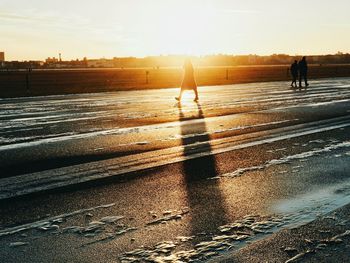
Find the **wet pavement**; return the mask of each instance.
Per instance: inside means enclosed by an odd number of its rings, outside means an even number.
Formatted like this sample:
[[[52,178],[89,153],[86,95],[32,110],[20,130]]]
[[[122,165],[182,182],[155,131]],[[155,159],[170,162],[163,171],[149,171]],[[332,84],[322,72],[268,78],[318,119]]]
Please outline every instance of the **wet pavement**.
[[[290,90],[287,82],[274,82],[200,88],[200,103],[192,102],[192,94],[181,104],[174,103],[177,89],[8,99],[0,100],[1,115],[0,150],[1,154],[0,205],[0,257],[7,262],[46,262],[53,259],[57,262],[186,262],[212,260],[219,256],[235,253],[255,241],[267,238],[279,231],[303,225],[350,202],[349,160],[350,156],[350,78],[315,80],[307,90]]]
[[[269,237],[253,243],[235,252],[226,254],[215,258],[208,262],[218,262],[223,263],[234,262],[237,263],[242,262],[260,263],[263,255],[265,262],[285,262],[289,263],[296,262],[349,262],[350,232],[350,223],[348,219],[350,214],[350,206],[347,205],[323,216],[319,216],[316,220],[302,226],[295,228],[288,228],[278,232]]]

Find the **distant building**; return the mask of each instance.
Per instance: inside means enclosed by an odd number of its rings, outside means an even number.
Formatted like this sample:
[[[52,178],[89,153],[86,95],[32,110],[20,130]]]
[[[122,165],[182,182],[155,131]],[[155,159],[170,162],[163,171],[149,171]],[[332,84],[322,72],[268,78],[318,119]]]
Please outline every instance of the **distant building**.
[[[112,68],[116,65],[114,65],[114,61],[109,59],[94,59],[92,60],[88,60],[87,62],[87,66],[89,67],[106,68]]]
[[[248,58],[248,64],[254,65],[258,63],[257,62],[258,56],[256,55],[249,55]]]
[[[5,60],[5,53],[4,52],[0,52],[0,62],[4,62]]]
[[[58,61],[58,59],[54,57],[50,58],[52,57],[48,57],[45,61],[47,63],[57,63]]]

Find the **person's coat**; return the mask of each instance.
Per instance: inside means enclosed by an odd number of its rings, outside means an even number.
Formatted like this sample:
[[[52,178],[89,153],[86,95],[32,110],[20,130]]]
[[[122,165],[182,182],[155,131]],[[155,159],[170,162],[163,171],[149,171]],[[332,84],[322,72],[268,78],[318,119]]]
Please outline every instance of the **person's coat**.
[[[192,64],[190,61],[186,61],[184,64],[183,69],[184,67],[184,75],[183,80],[181,85],[181,89],[184,90],[193,90],[197,89],[197,86],[194,75],[194,69]]]

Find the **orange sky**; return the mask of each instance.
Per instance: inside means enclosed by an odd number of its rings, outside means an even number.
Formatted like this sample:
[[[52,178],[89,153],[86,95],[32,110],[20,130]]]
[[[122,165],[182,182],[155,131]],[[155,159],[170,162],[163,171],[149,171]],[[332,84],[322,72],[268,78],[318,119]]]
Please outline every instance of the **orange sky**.
[[[84,1],[80,0],[71,1],[65,0],[58,1],[48,0],[2,0],[0,11],[0,30],[1,34],[0,51],[6,51],[6,60],[44,59],[49,56],[57,56],[60,51],[65,59],[72,59],[86,57],[93,58],[121,56],[138,56],[176,54],[202,55],[223,53],[228,54],[252,54],[267,55],[275,53],[300,54],[319,54],[336,53],[337,51],[350,52],[350,22],[348,18],[348,10],[350,10],[350,1],[346,0],[325,1],[321,0],[296,0],[292,1],[272,0],[248,0],[244,1],[228,0],[117,0]]]

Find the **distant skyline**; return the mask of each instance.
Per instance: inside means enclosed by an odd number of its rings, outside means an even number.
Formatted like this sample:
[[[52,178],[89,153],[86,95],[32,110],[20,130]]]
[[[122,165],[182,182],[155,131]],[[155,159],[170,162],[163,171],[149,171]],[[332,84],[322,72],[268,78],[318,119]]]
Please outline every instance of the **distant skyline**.
[[[68,1],[36,0],[26,1],[1,0],[0,15],[0,50],[5,52],[7,60],[43,60],[48,57],[57,57],[61,52],[64,60],[86,57],[92,58],[136,56],[141,57],[148,56],[186,54],[190,55],[229,54],[237,55],[244,54],[270,55],[274,53],[319,55],[341,52],[350,52],[350,22],[348,15],[350,4],[349,0],[310,0],[306,1],[298,0],[291,1],[271,0],[260,1],[256,0],[237,1],[233,0],[149,0],[145,1],[135,0],[102,0],[98,1],[82,0]]]

